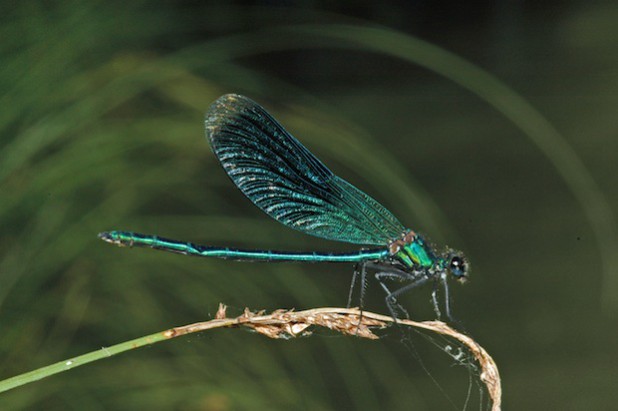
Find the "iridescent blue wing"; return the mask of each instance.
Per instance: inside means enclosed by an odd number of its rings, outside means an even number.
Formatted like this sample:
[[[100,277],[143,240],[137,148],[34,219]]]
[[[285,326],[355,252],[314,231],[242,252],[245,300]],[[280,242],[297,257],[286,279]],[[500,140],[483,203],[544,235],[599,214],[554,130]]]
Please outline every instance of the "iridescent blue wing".
[[[227,173],[239,189],[256,205],[273,218],[283,224],[311,235],[333,240],[368,245],[385,245],[397,238],[404,232],[404,227],[390,212],[375,200],[334,174],[260,106],[244,96],[228,94],[215,101],[206,115],[206,135],[216,155]]]

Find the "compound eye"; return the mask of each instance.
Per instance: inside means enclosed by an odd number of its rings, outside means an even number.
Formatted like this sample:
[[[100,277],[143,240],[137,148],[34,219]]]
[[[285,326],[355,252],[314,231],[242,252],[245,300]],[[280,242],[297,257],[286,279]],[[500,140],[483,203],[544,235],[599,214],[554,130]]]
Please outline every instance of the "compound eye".
[[[465,261],[462,257],[458,256],[453,256],[451,259],[450,263],[449,268],[452,274],[456,277],[461,278],[466,276],[466,265]]]

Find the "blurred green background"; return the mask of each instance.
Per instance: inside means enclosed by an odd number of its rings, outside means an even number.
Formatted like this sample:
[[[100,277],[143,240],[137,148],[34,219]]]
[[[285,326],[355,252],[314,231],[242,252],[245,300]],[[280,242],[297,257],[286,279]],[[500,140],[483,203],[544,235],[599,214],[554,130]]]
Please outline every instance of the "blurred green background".
[[[506,410],[604,410],[616,407],[618,310],[616,227],[618,128],[618,4],[614,2],[557,1],[541,4],[502,0],[471,5],[459,2],[336,3],[315,1],[3,2],[1,7],[0,126],[0,357],[2,378],[163,329],[211,318],[222,301],[232,310],[345,306],[352,267],[347,265],[246,264],[111,247],[95,238],[100,230],[125,229],[207,244],[295,250],[351,250],[350,246],[309,237],[279,225],[253,206],[229,181],[203,138],[203,113],[219,95],[235,91],[259,101],[331,169],[386,205],[404,224],[429,236],[435,242],[463,250],[472,262],[472,279],[465,287],[452,286],[455,315],[497,361],[503,377]],[[430,344],[415,342],[440,390],[393,334],[375,342],[326,334],[290,341],[275,341],[239,330],[219,330],[131,352],[10,391],[0,396],[1,409],[92,410],[221,410],[462,409],[470,383],[468,373]],[[402,301],[416,319],[432,318],[428,288],[408,294]],[[381,291],[371,283],[368,308],[385,313]],[[478,409],[479,395],[473,380],[471,409]]]

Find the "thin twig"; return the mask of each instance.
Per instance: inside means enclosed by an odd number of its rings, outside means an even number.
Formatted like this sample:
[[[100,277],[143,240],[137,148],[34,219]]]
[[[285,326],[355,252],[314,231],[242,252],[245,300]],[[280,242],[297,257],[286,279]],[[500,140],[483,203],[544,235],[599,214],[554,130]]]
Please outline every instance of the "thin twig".
[[[309,328],[313,326],[325,327],[334,331],[363,338],[378,339],[377,335],[373,333],[372,328],[384,328],[395,320],[391,317],[366,311],[361,312],[356,308],[320,308],[301,311],[277,310],[267,315],[263,311],[255,313],[246,308],[243,314],[235,318],[226,318],[226,305],[220,304],[215,319],[174,328],[102,349],[7,379],[0,382],[0,393],[4,391],[98,360],[110,357],[119,353],[192,333],[205,331],[210,329],[226,327],[246,327],[271,338],[291,338],[310,334]],[[499,411],[501,407],[501,384],[498,369],[491,356],[470,337],[457,331],[441,321],[428,321],[420,322],[398,319],[397,324],[420,328],[449,336],[463,343],[470,351],[478,362],[482,370],[480,378],[486,386],[492,401],[492,411]]]
[[[221,303],[215,320],[193,324],[168,330],[167,334],[170,338],[218,327],[248,327],[271,338],[286,338],[306,335],[310,326],[322,326],[341,333],[371,339],[380,338],[370,330],[375,327],[382,328],[395,321],[391,317],[366,311],[360,312],[358,308],[335,308],[329,307],[298,311],[277,310],[270,314],[264,314],[263,312],[253,313],[247,309],[241,316],[232,319],[226,318],[226,307]],[[402,325],[420,328],[451,337],[461,342],[468,348],[480,365],[481,369],[480,379],[486,386],[492,401],[492,411],[499,411],[501,407],[501,381],[496,363],[483,347],[478,344],[470,337],[457,331],[442,321],[425,321],[421,322],[397,319],[397,323]]]

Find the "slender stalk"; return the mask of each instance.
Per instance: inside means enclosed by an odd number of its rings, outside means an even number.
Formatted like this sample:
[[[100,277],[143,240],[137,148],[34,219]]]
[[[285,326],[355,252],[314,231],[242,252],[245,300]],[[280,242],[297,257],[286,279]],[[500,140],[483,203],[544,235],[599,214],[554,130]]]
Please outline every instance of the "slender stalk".
[[[127,351],[185,335],[223,327],[247,327],[271,338],[288,338],[309,334],[308,329],[313,326],[325,327],[344,334],[371,339],[380,338],[370,329],[385,327],[394,321],[392,317],[365,311],[361,312],[356,308],[335,308],[327,307],[296,312],[285,310],[277,310],[269,314],[262,312],[254,313],[246,309],[243,314],[235,318],[226,318],[226,306],[220,304],[216,317],[212,320],[173,328],[108,347],[62,361],[4,380],[0,382],[0,393],[71,369]],[[481,366],[480,378],[486,386],[492,401],[492,411],[499,411],[501,407],[501,382],[497,366],[491,356],[470,337],[457,331],[441,321],[426,321],[397,320],[397,324],[420,328],[455,338],[467,347]]]

